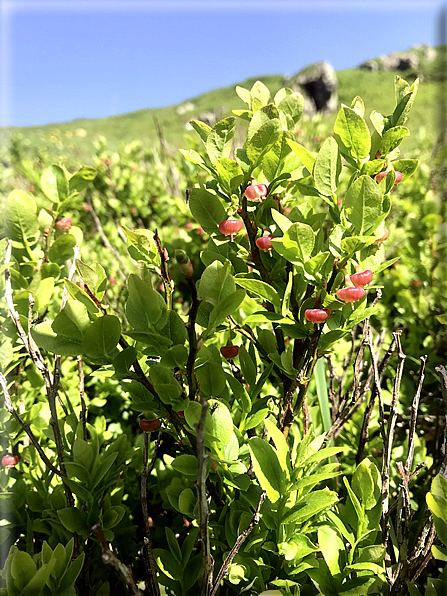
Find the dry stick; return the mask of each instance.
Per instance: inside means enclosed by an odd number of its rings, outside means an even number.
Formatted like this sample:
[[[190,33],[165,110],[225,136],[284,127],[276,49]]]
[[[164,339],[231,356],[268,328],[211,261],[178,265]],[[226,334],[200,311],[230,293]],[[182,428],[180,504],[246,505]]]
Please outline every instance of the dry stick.
[[[329,375],[329,379],[328,394],[330,403],[332,404],[331,413],[332,425],[336,419],[339,412],[339,393],[341,377],[337,375],[334,364],[333,364],[330,353],[325,356],[328,365]],[[335,383],[336,381],[338,386],[337,393],[335,390]]]
[[[209,596],[211,590],[213,585],[213,564],[211,556],[208,524],[209,512],[206,489],[206,465],[209,458],[205,450],[205,425],[207,412],[209,408],[209,403],[204,399],[202,403],[201,414],[199,423],[195,424],[197,444],[198,460],[198,467],[197,478],[195,483],[198,497],[199,539],[201,541],[202,559],[202,583],[200,592],[201,596]]]
[[[357,465],[362,461],[364,448],[369,439],[369,425],[374,407],[377,390],[374,385],[371,395],[370,400],[365,410],[364,418],[363,420],[356,460]],[[401,334],[401,330],[393,332],[393,339],[387,352],[379,365],[379,376],[380,380],[391,356],[397,345],[397,339]]]
[[[5,406],[8,411],[17,421],[23,429],[36,449],[47,468],[60,477],[62,476],[61,472],[53,465],[45,454],[43,450],[26,421],[23,420],[14,407],[7,388],[7,381],[4,375],[0,371],[0,382],[5,398]]]
[[[186,277],[187,281],[191,291],[192,299],[192,304],[188,316],[188,323],[186,324],[189,341],[189,350],[187,363],[186,367],[189,390],[189,398],[191,401],[195,399],[197,388],[197,383],[194,371],[194,365],[197,352],[197,346],[198,344],[195,326],[197,314],[201,301],[198,297],[195,283],[193,277]]]
[[[410,536],[410,527],[413,514],[411,508],[409,485],[410,472],[413,460],[417,417],[420,396],[425,375],[425,367],[428,356],[421,356],[421,367],[415,394],[412,403],[412,412],[410,424],[407,456],[405,466],[401,462],[397,462],[397,467],[402,480],[399,493],[396,517],[397,521],[396,528],[396,534],[399,545],[399,559],[393,574],[391,594],[398,595],[402,594],[403,587],[408,579],[409,571],[409,560],[408,551]],[[427,542],[423,548],[424,556],[424,560],[427,553]],[[433,523],[429,518],[427,524]],[[424,566],[428,563],[429,559],[427,559]],[[433,533],[430,528],[429,533]]]
[[[90,208],[89,211],[92,217],[103,242],[104,246],[112,253],[122,268],[122,270],[118,265],[117,268],[118,272],[123,280],[123,281],[127,281],[127,277],[130,273],[126,265],[123,261],[118,251],[113,247],[105,233],[99,218],[93,206],[93,203],[89,193],[87,191],[86,198],[87,202]]]
[[[87,413],[85,401],[85,395],[84,376],[82,359],[82,355],[78,355],[77,358],[78,369],[79,383],[79,388],[81,403],[81,412],[80,417],[82,422],[83,428],[83,437],[86,442],[88,439],[87,426],[86,428]]]
[[[154,238],[160,258],[161,262],[161,269],[160,271],[162,280],[163,280],[165,289],[166,297],[166,301],[168,309],[172,310],[172,296],[174,289],[174,284],[170,277],[168,270],[167,263],[169,256],[167,250],[162,248],[161,241],[160,239],[157,228],[155,231]]]
[[[253,529],[255,525],[259,524],[260,518],[259,513],[268,493],[264,490],[261,495],[257,508],[247,529],[243,533],[239,535],[233,547],[222,565],[222,566],[217,575],[216,580],[212,589],[210,596],[215,596],[218,589],[225,576],[228,572],[231,563],[241,546]]]
[[[443,444],[441,450],[442,455],[443,453],[443,461],[439,472],[443,477],[447,477],[446,475],[447,469],[447,371],[443,365],[439,365],[435,367],[435,371],[438,372],[441,377],[441,391],[444,403],[445,413],[446,411],[445,418],[446,418],[444,430],[444,437]]]
[[[137,586],[131,569],[122,562],[118,558],[112,551],[110,546],[105,539],[101,523],[100,521],[92,527],[92,531],[94,531],[98,538],[102,554],[102,561],[106,564],[112,565],[118,573],[125,584],[130,590],[133,596],[144,596],[142,591]]]
[[[143,460],[144,466],[141,478],[141,504],[144,523],[145,533],[143,550],[144,554],[144,561],[150,596],[160,596],[160,591],[157,576],[157,571],[155,559],[153,554],[153,550],[149,522],[148,516],[147,493],[147,481],[155,464],[158,451],[162,441],[162,430],[158,434],[151,462],[148,467],[148,433],[144,431],[144,441]]]

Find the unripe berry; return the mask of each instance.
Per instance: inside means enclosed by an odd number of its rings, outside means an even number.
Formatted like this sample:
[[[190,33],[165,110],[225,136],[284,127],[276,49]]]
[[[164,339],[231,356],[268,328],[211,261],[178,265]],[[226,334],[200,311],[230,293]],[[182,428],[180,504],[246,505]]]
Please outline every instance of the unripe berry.
[[[268,191],[266,184],[260,184],[258,185],[252,185],[247,188],[244,193],[246,198],[251,201],[258,202],[262,202],[262,199],[267,195]]]
[[[272,236],[268,235],[259,238],[256,240],[256,244],[259,249],[265,252],[270,251],[274,248],[273,247],[271,240],[277,236]]]
[[[72,227],[72,223],[73,223],[71,218],[63,218],[56,223],[56,226],[62,231],[68,231]]]
[[[363,287],[368,284],[372,280],[373,276],[373,272],[370,270],[365,270],[365,271],[351,275],[350,278],[351,283],[356,287]]]
[[[348,287],[337,290],[337,298],[342,301],[347,302],[354,302],[360,300],[366,293],[364,289],[360,287]]]
[[[239,346],[235,346],[229,345],[228,346],[224,346],[220,348],[220,351],[223,357],[227,359],[227,360],[235,358],[238,355],[239,351]]]
[[[176,259],[180,266],[181,271],[186,278],[192,278],[193,274],[193,267],[191,262],[186,252],[180,249],[175,249],[175,255]]]
[[[327,319],[331,314],[330,308],[319,309],[315,308],[313,309],[307,309],[304,314],[306,319],[307,320],[313,323],[322,323],[327,320]]]
[[[157,429],[160,425],[160,420],[158,419],[149,420],[141,419],[139,423],[140,428],[145,432],[151,432]]]
[[[241,230],[243,226],[243,222],[239,220],[230,219],[224,221],[219,224],[219,229],[222,234],[226,236],[230,236],[232,241],[235,235]]]
[[[19,460],[19,456],[7,455],[3,457],[1,461],[2,465],[6,468],[10,468],[16,466]]]

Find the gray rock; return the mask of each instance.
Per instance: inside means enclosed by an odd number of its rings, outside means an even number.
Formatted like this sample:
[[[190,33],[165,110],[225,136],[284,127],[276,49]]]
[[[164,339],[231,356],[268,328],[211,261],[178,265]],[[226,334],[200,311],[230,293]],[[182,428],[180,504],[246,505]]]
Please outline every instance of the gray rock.
[[[369,71],[374,72],[378,72],[379,70],[379,66],[377,62],[373,60],[368,60],[360,65],[359,67],[360,69]]]
[[[317,62],[301,71],[284,82],[295,91],[301,91],[305,97],[305,113],[311,115],[317,112],[325,114],[333,113],[338,108],[338,99],[337,94],[338,80],[335,72],[332,66],[326,62]]]
[[[225,113],[226,109],[225,107],[221,107],[207,112],[203,112],[197,115],[195,119],[203,122],[209,126],[213,127],[215,123],[219,120],[224,113]]]
[[[385,70],[408,70],[412,69],[417,68],[419,64],[419,60],[416,55],[411,53],[403,54],[395,53],[381,58],[382,63]]]

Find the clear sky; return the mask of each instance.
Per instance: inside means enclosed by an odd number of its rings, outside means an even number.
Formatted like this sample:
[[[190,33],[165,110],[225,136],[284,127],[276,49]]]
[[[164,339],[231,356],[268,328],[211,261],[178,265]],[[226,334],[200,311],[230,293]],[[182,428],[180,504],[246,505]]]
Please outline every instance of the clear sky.
[[[141,109],[176,104],[210,90],[238,83],[249,77],[267,74],[293,74],[312,62],[326,59],[338,70],[354,67],[367,59],[409,48],[416,44],[439,45],[440,14],[445,3],[433,0],[374,0],[331,1],[269,0],[185,0],[181,1],[49,0],[0,0],[0,125],[25,126],[69,121],[78,118],[100,118]]]

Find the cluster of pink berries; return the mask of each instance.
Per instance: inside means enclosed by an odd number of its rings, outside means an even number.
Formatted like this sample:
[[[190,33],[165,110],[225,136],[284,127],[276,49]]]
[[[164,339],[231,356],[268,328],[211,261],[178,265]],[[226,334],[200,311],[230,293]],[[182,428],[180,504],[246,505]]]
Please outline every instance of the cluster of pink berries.
[[[56,222],[56,226],[62,231],[69,231],[71,228],[73,223],[71,218],[64,218]]]
[[[367,270],[351,275],[347,277],[347,280],[351,282],[354,286],[342,288],[337,291],[337,296],[339,300],[346,302],[355,302],[359,300],[365,296],[365,292],[364,288],[372,279],[374,273],[370,270]]]

